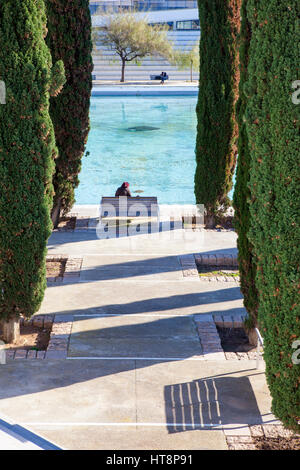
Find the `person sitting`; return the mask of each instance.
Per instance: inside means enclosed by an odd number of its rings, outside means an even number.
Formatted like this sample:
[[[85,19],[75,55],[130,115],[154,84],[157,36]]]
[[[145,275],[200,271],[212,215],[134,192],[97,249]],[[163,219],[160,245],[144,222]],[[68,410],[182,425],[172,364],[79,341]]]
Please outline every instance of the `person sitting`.
[[[161,80],[161,84],[164,84],[165,79],[166,81],[167,73],[165,72],[161,72],[161,76],[160,74]]]
[[[123,182],[123,183],[117,190],[115,194],[115,197],[125,196],[128,197],[132,197],[129,188],[129,183],[127,182]]]

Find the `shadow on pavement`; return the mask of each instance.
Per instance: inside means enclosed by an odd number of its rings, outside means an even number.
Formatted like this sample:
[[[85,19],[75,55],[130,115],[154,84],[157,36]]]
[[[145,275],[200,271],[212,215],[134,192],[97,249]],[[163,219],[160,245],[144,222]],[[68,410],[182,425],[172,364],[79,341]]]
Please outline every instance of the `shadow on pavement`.
[[[164,388],[165,407],[167,427],[169,433],[176,433],[180,432],[200,429],[204,427],[213,428],[223,425],[246,424],[262,424],[261,414],[250,382],[248,377],[213,377],[196,380],[191,382],[169,385]]]
[[[0,431],[9,437],[12,442],[15,441],[21,448],[24,444],[24,450],[27,450],[27,445],[34,444],[38,449],[36,450],[63,450],[51,442],[34,433],[26,428],[20,425],[16,424],[11,424],[4,420],[0,418]]]

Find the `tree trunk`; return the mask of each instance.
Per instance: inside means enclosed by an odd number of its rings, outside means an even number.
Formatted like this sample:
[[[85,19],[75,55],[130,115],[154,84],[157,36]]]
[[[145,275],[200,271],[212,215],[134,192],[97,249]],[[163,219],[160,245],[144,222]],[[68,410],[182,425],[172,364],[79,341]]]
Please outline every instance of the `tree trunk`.
[[[58,225],[60,217],[61,207],[61,199],[59,198],[56,203],[52,210],[51,217],[54,229],[56,229]]]
[[[122,82],[122,84],[125,80],[125,68],[126,62],[123,58],[122,60],[122,67],[121,78],[120,82]]]
[[[20,323],[19,318],[15,317],[14,317],[5,322],[5,319],[2,323],[3,331],[3,337],[5,342],[10,343],[15,343],[18,341],[20,334]]]
[[[205,218],[205,228],[210,229],[216,228],[215,227],[216,223],[215,216],[212,214],[207,214]]]

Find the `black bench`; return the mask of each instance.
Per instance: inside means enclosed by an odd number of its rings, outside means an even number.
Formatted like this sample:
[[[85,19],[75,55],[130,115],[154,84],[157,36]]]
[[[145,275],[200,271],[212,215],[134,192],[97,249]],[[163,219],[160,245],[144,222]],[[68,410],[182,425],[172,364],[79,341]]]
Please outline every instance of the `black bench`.
[[[162,80],[162,76],[160,75],[150,75],[150,79],[153,80],[160,80],[160,81]],[[169,79],[169,76],[167,75],[163,77],[164,82],[165,81]]]

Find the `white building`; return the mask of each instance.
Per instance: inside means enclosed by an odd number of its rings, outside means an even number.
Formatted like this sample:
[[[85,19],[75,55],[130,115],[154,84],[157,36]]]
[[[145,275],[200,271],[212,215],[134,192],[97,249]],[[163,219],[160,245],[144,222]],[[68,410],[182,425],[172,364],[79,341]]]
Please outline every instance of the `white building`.
[[[136,15],[146,16],[149,24],[164,24],[169,27],[168,36],[176,48],[184,50],[191,50],[199,40],[200,36],[200,30],[198,12],[198,8],[195,8],[197,2],[193,0],[147,0],[143,1],[135,0],[90,0],[92,16],[92,21],[93,27],[100,27],[103,23],[103,17],[101,13],[109,9],[113,9],[117,11],[121,9],[127,10],[133,7],[140,12]],[[190,74],[189,70],[179,70],[174,66],[170,65],[166,60],[158,57],[146,57],[140,65],[131,62],[127,64],[126,68],[125,77],[126,81],[139,80],[149,80],[151,74],[159,74],[163,71],[167,72],[170,80],[189,80]],[[98,44],[97,49],[98,53],[94,55],[94,79],[97,81],[114,80],[120,80],[120,61],[118,56],[108,48]],[[198,74],[195,70],[194,75],[194,80],[198,79]]]

